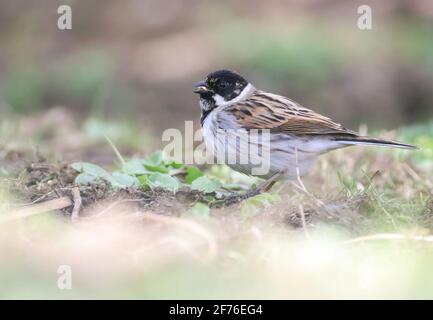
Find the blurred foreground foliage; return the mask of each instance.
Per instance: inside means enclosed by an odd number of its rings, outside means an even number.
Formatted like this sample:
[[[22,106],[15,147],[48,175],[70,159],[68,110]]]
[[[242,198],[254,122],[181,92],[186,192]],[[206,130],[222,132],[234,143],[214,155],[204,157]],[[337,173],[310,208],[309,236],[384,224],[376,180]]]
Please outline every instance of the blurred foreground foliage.
[[[433,279],[429,271],[433,266],[433,209],[431,163],[432,123],[402,128],[398,134],[398,139],[419,145],[422,149],[414,152],[369,148],[354,148],[337,151],[323,157],[305,183],[311,190],[309,195],[293,186],[277,185],[272,193],[260,195],[229,209],[210,209],[205,202],[196,202],[181,211],[158,213],[127,206],[102,205],[102,210],[97,207],[73,225],[56,213],[43,214],[14,222],[0,223],[0,242],[2,297],[7,298],[390,298],[433,298]],[[145,157],[124,158],[121,154],[112,170],[94,164],[81,162],[72,165],[80,174],[77,182],[81,184],[109,182],[115,188],[121,189],[137,184],[139,188],[154,190],[161,188],[173,193],[185,186],[215,197],[222,187],[235,190],[254,184],[256,180],[237,173],[224,166],[205,168],[184,165],[167,159],[160,151]],[[73,269],[73,290],[58,290],[56,268],[66,264]],[[0,187],[0,215],[9,214],[20,201],[12,196],[5,182]]]

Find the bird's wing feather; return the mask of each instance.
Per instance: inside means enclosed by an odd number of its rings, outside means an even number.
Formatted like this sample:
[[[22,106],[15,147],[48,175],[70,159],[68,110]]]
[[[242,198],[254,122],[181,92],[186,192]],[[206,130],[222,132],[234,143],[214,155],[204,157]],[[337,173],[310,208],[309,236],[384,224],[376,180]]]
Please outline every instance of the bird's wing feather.
[[[335,122],[330,119],[302,106],[295,102],[285,97],[257,90],[253,94],[243,101],[225,107],[220,114],[221,119],[232,117],[238,126],[247,129],[269,129],[273,132],[285,133],[296,135],[314,135],[357,136],[356,133],[345,128],[340,124]]]

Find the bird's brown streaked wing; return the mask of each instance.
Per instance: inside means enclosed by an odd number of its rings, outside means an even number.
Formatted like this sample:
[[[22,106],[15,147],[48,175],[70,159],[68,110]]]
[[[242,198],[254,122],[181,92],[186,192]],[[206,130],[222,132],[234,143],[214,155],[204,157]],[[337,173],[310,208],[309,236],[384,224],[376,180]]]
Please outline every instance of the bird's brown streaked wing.
[[[257,90],[256,92],[245,100],[225,108],[222,112],[232,115],[239,126],[248,129],[269,129],[274,132],[284,133],[298,135],[345,135],[356,136],[356,133],[345,128],[340,124],[335,122],[330,119],[302,106],[295,102],[285,97]]]

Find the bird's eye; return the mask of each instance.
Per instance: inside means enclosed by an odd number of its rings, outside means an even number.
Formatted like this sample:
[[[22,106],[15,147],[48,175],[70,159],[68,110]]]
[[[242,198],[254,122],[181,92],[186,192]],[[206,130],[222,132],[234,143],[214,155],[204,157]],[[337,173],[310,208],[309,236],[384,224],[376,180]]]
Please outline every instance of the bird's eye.
[[[222,81],[218,83],[218,87],[223,89],[229,86],[229,83],[225,81]]]

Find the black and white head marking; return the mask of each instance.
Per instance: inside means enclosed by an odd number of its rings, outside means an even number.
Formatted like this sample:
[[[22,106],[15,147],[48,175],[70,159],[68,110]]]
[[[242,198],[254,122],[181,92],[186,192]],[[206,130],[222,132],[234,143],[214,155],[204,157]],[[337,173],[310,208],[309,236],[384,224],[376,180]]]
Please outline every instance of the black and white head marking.
[[[204,81],[199,82],[195,85],[197,89],[193,92],[200,94],[200,105],[202,112],[202,122],[211,111],[217,107],[228,105],[241,101],[250,95],[255,89],[250,83],[241,76],[229,70],[219,70],[209,74]]]

